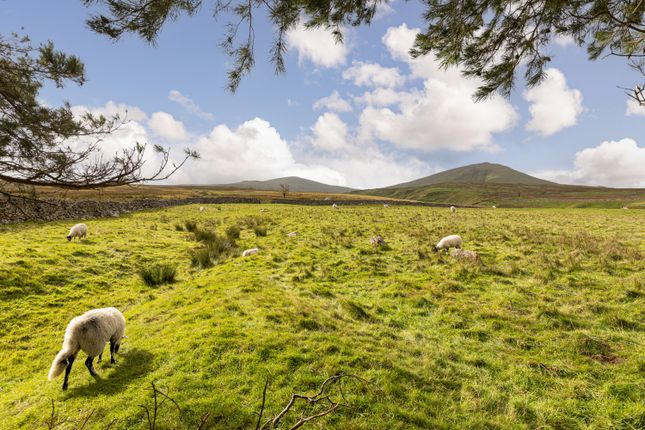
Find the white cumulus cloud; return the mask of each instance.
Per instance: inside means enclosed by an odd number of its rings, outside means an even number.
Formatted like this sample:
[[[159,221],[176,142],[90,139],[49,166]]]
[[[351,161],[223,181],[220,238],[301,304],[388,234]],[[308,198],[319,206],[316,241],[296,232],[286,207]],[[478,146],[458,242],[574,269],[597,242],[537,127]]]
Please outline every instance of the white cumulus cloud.
[[[405,80],[397,68],[385,67],[375,63],[369,63],[358,61],[354,61],[350,67],[344,71],[342,75],[343,79],[353,81],[354,85],[361,86],[386,87],[396,87],[402,85]]]
[[[336,113],[326,112],[318,118],[311,130],[313,134],[311,144],[315,147],[327,151],[338,151],[346,148],[348,144],[348,133],[347,126]]]
[[[377,0],[370,0],[367,2],[370,6],[376,3],[376,11],[373,20],[376,21],[381,19],[395,12],[395,11],[392,5],[397,0],[392,0],[388,2],[381,1],[377,3]]]
[[[634,139],[626,138],[618,141],[605,141],[596,147],[586,148],[576,153],[574,163],[574,168],[570,170],[559,170],[536,172],[535,176],[561,183],[618,187],[645,187],[645,147],[640,147]]]
[[[349,48],[347,40],[342,43],[337,43],[331,32],[323,27],[319,27],[307,29],[301,22],[293,29],[288,31],[286,40],[290,50],[294,49],[298,52],[300,64],[305,60],[309,60],[315,65],[319,67],[330,68],[339,66],[345,63]]]
[[[421,98],[422,92],[413,90],[407,91],[399,91],[389,88],[377,88],[372,91],[365,92],[361,95],[354,97],[355,102],[367,105],[380,107],[400,104],[404,103],[409,104]]]
[[[86,112],[90,112],[94,115],[103,115],[108,119],[117,115],[118,115],[121,121],[144,121],[148,118],[145,112],[140,109],[139,107],[115,102],[110,100],[103,106],[91,107],[80,105],[76,105],[71,108],[74,115],[78,116]]]
[[[361,140],[369,141],[374,138],[389,142],[399,147],[415,149],[428,152],[443,149],[461,151],[484,150],[492,151],[499,148],[494,142],[493,134],[508,130],[516,124],[517,114],[513,106],[506,100],[496,95],[484,101],[475,103],[472,96],[480,82],[473,79],[464,78],[456,68],[444,70],[431,55],[413,60],[409,53],[419,29],[409,29],[405,23],[398,27],[390,27],[383,38],[383,42],[394,59],[402,61],[409,66],[412,78],[423,78],[423,89],[379,91],[368,92],[357,98],[368,105],[360,114],[358,135]]]
[[[77,116],[87,112],[109,114],[115,113],[134,112],[140,121],[131,120],[112,133],[103,137],[100,143],[100,151],[107,160],[126,149],[131,149],[136,143],[149,144],[144,156],[143,175],[149,176],[156,172],[161,160],[158,154],[151,150],[152,144],[163,143],[171,150],[171,162],[182,161],[182,148],[172,143],[168,145],[163,139],[185,135],[194,137],[196,143],[190,146],[202,156],[197,160],[192,160],[164,183],[179,184],[224,184],[250,179],[269,179],[284,176],[297,176],[334,185],[358,187],[375,187],[410,180],[431,171],[426,164],[412,157],[385,154],[375,146],[358,146],[347,125],[333,112],[325,112],[310,128],[310,135],[302,142],[289,142],[267,121],[256,117],[233,128],[221,123],[206,134],[198,135],[189,133],[168,114],[157,112],[149,116],[137,107],[110,102],[103,106],[95,107],[73,106],[72,110]],[[82,150],[96,141],[91,136],[66,141],[73,149]],[[306,149],[298,153],[297,149]]]
[[[188,139],[188,134],[182,122],[175,119],[172,115],[165,112],[154,112],[152,115],[147,124],[149,128],[159,136],[169,140],[182,141]]]
[[[317,110],[324,109],[337,112],[348,112],[352,111],[352,108],[348,101],[342,98],[338,92],[339,91],[334,91],[331,95],[325,97],[318,100],[313,104],[313,108]]]
[[[325,155],[315,158],[315,161],[342,173],[348,186],[359,188],[377,188],[409,181],[435,172],[428,164],[415,157],[392,153],[385,153],[375,148],[355,148],[352,152],[339,156]]]
[[[137,144],[146,144],[147,148],[143,156],[145,161],[142,170],[142,175],[148,177],[156,173],[161,161],[160,156],[152,150],[152,144],[156,143],[145,125],[148,115],[137,107],[108,101],[104,106],[90,107],[79,105],[72,106],[71,110],[75,115],[79,116],[87,112],[97,115],[102,114],[108,116],[117,114],[122,118],[130,119],[122,124],[109,134],[101,136],[98,146],[99,155],[106,161],[117,155],[121,155],[124,150],[131,150]],[[75,150],[82,151],[86,149],[91,145],[97,144],[97,138],[93,136],[84,136],[84,137],[68,139],[65,143]],[[170,155],[170,162],[183,159],[181,150],[172,147]],[[88,162],[94,162],[94,158],[90,158]]]
[[[526,125],[527,130],[536,132],[545,136],[551,135],[565,128],[575,125],[579,116],[584,110],[582,103],[582,95],[579,90],[568,88],[564,73],[554,68],[550,68],[545,71],[547,76],[544,81],[537,86],[525,91],[522,95],[529,104],[530,120]]]
[[[639,115],[641,116],[645,116],[645,105],[640,105],[636,100],[629,98],[626,103],[627,105],[625,114],[628,116],[635,116]]]
[[[233,129],[224,124],[214,127],[210,133],[199,138],[195,148],[201,154],[201,159],[192,163],[190,169],[183,169],[173,182],[180,183],[211,184],[228,183],[252,179],[263,180],[286,176],[298,176],[335,185],[345,185],[344,178],[340,173],[322,165],[300,163],[296,161],[287,142],[270,123],[260,118],[254,118]]]
[[[413,46],[416,36],[420,30],[416,28],[410,28],[404,23],[397,27],[390,27],[383,36],[382,41],[393,58],[407,63],[410,69],[412,77],[424,79],[438,79],[450,85],[454,84],[461,85],[465,82],[470,82],[471,85],[476,88],[479,82],[473,79],[467,79],[463,77],[458,67],[442,68],[432,53],[416,58],[412,58],[409,52]]]

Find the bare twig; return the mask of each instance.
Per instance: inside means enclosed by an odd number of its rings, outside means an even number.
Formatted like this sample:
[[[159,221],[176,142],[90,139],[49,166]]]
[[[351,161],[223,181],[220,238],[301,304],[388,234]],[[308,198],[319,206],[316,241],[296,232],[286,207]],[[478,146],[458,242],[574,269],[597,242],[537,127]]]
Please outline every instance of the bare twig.
[[[108,424],[105,428],[104,430],[109,430],[114,424],[115,422],[116,424],[117,420],[116,418],[114,419],[108,423]]]
[[[55,410],[55,404],[53,399],[51,399],[51,414],[49,419],[46,423],[49,430],[53,430],[56,426],[55,421],[56,421]]]
[[[83,430],[87,424],[87,423],[96,410],[94,409],[92,409],[82,422],[80,428],[79,426],[78,430]]]
[[[330,392],[331,388],[335,383],[338,387],[338,390],[342,399],[346,399],[342,390],[341,381],[345,378],[353,379],[365,383],[369,382],[355,375],[349,374],[338,374],[327,378],[321,385],[319,391],[315,394],[309,396],[295,393],[291,396],[290,400],[283,410],[265,423],[259,430],[270,430],[276,428],[282,420],[295,404],[299,400],[304,400],[308,405],[313,406],[320,404],[328,404],[325,409],[311,415],[301,417],[297,422],[290,427],[290,430],[294,430],[309,422],[327,415],[333,412],[343,405],[340,401],[334,400]]]
[[[260,430],[261,421],[263,414],[265,406],[266,398],[266,394],[269,383],[269,379],[267,376],[263,390],[262,397],[262,402],[258,418],[256,425],[256,430]]]
[[[202,430],[206,424],[210,416],[210,412],[205,412],[207,413],[203,414],[200,420],[200,422],[197,428],[197,430]]]
[[[170,400],[177,408],[181,415],[181,409],[176,401],[160,390],[156,386],[154,382],[151,383],[153,395],[153,405],[152,412],[146,405],[138,405],[145,411],[149,429],[154,430],[156,429],[156,423],[158,415],[159,409],[163,404],[166,400]],[[159,399],[160,396],[164,398],[160,402]]]
[[[269,383],[269,377],[265,382],[262,394],[262,401],[255,430],[272,430],[280,426],[280,422],[291,410],[294,405],[300,401],[312,408],[309,415],[300,415],[296,422],[290,425],[289,430],[295,430],[310,422],[330,414],[343,406],[347,406],[347,400],[342,385],[343,379],[355,380],[368,385],[369,381],[352,374],[338,374],[325,379],[316,394],[308,395],[294,393],[285,407],[276,415],[261,425],[262,420],[266,406],[266,400]],[[181,415],[182,411],[177,402],[166,393],[161,390],[152,381],[151,386],[153,401],[153,406],[139,405],[144,411],[149,430],[156,430],[161,407],[166,400],[172,401]],[[51,400],[51,412],[49,418],[45,423],[48,430],[52,430],[69,420],[67,418],[60,422],[55,406],[54,400]],[[74,427],[78,430],[84,430],[94,414],[95,408],[76,422],[80,425]],[[209,411],[201,416],[196,430],[204,430],[211,415]],[[109,430],[118,420],[113,418],[104,429]],[[333,392],[336,387],[338,392]]]
[[[56,413],[54,400],[52,398],[51,403],[51,413],[49,419],[45,423],[46,427],[47,425],[48,430],[52,430],[64,423],[68,421],[68,418],[62,419],[64,420],[59,421],[58,414]]]
[[[329,414],[335,410],[341,405],[337,403],[336,403],[328,409],[324,411],[314,415],[307,417],[302,418],[295,424],[291,427],[290,426],[290,430],[294,430],[300,427],[308,422],[321,417],[325,416]]]

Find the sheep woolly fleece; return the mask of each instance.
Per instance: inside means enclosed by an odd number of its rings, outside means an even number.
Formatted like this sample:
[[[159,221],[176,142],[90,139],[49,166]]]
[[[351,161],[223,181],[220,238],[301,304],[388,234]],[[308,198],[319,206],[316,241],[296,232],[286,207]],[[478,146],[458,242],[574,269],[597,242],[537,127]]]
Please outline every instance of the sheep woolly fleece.
[[[70,239],[77,238],[75,237],[81,238],[85,237],[87,234],[87,225],[82,223],[75,225],[71,228],[67,237]]]
[[[461,248],[463,242],[461,237],[458,235],[449,235],[440,240],[436,245],[436,249],[442,249],[457,248]]]
[[[253,249],[248,249],[243,251],[242,256],[245,256],[243,257],[249,256],[255,254],[259,251],[259,248],[251,248]]]
[[[122,313],[114,307],[109,308],[93,309],[80,316],[73,318],[68,325],[65,332],[62,350],[56,355],[48,375],[48,379],[52,380],[63,372],[67,365],[67,359],[82,350],[90,357],[98,356],[104,349],[107,342],[111,340],[118,343],[124,337],[126,321]]]

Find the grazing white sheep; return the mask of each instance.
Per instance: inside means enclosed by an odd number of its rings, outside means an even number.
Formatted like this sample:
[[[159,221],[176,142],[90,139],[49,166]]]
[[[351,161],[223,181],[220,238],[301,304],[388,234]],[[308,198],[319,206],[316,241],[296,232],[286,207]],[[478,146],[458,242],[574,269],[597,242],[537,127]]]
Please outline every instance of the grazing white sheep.
[[[68,325],[65,332],[62,350],[55,356],[47,379],[52,380],[65,370],[65,376],[62,390],[68,389],[68,378],[74,361],[79,351],[82,350],[88,355],[85,364],[92,376],[98,375],[93,366],[93,358],[99,355],[99,362],[106,343],[110,342],[111,363],[116,363],[115,356],[119,349],[122,338],[124,338],[126,321],[122,313],[114,307],[94,309],[72,319]]]
[[[452,206],[451,205],[450,210],[453,214],[454,213],[456,212],[456,207]]]
[[[332,203],[332,208],[334,208],[334,209],[338,210],[340,209],[338,205],[334,203],[333,205]]]
[[[462,238],[458,235],[450,235],[441,239],[433,248],[435,252],[443,249],[447,250],[451,248],[461,248],[463,243]]]
[[[87,233],[87,225],[82,223],[81,223],[74,225],[70,230],[68,235],[67,236],[68,241],[70,241],[74,238],[79,238],[79,240],[86,237]]]
[[[459,249],[455,248],[450,251],[450,255],[456,259],[476,264],[483,264],[479,255],[476,251]]]
[[[623,210],[628,210],[629,208],[625,206],[626,207],[622,207]]]
[[[206,209],[204,207],[199,207],[199,212],[202,212]]]
[[[383,246],[383,247],[387,246],[387,245],[382,236],[378,235],[370,238],[370,242],[372,246],[377,247]]]
[[[383,206],[384,208],[388,208],[391,206],[388,204],[384,204]]]
[[[494,205],[493,204],[492,209],[496,209],[496,206]]]
[[[325,197],[324,200],[327,201],[331,200],[331,198],[329,197]]]
[[[298,232],[294,231],[295,232],[291,232],[286,235],[289,237],[293,237],[298,236]]]
[[[243,257],[250,256],[259,252],[259,248],[251,248],[253,249],[248,249],[243,251],[242,255]]]

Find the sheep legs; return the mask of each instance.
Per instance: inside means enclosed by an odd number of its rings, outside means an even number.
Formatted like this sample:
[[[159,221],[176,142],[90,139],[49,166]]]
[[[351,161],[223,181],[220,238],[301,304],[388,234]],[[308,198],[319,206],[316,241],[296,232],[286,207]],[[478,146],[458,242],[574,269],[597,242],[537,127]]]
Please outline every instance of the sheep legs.
[[[68,380],[71,369],[75,359],[75,355],[71,355],[71,356],[67,358],[67,367],[66,365],[64,380],[62,388],[63,390],[67,390],[68,386]]]
[[[116,363],[116,359],[115,357],[120,345],[113,341],[110,341],[110,353],[111,355],[110,360],[111,364],[115,364]]]
[[[93,361],[94,357],[92,357],[88,356],[85,362],[85,364],[89,371],[91,375],[95,377],[99,375],[98,374],[95,370],[93,366]]]
[[[112,364],[116,364],[116,360],[115,358],[117,351],[118,353],[119,346],[114,341],[110,341],[110,363]],[[98,355],[97,362],[101,362],[102,358],[102,352]]]

